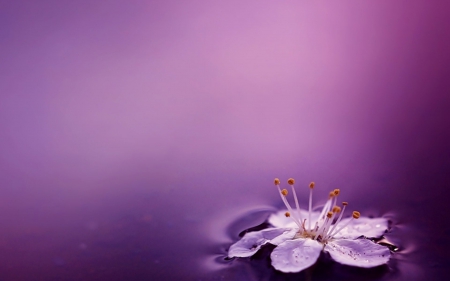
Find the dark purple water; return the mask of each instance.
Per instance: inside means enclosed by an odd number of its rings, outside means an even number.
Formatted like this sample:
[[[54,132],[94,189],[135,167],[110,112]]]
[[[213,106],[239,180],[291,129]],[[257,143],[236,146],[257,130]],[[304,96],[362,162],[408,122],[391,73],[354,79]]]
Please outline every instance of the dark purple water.
[[[449,236],[448,203],[450,183],[450,37],[449,4],[437,1],[302,3],[298,2],[264,3],[257,1],[229,1],[219,4],[208,1],[167,1],[161,2],[111,1],[107,4],[90,1],[11,1],[0,4],[0,280],[428,280],[441,280],[449,274]],[[229,246],[239,239],[239,233],[264,222],[281,204],[272,183],[274,177],[296,179],[303,206],[307,205],[304,187],[311,181],[317,182],[314,204],[323,203],[330,189],[341,188],[341,196],[364,215],[391,217],[392,229],[385,237],[400,248],[386,266],[368,270],[340,266],[324,257],[308,271],[287,275],[272,270],[268,256],[272,248],[266,247],[253,258],[225,260]]]

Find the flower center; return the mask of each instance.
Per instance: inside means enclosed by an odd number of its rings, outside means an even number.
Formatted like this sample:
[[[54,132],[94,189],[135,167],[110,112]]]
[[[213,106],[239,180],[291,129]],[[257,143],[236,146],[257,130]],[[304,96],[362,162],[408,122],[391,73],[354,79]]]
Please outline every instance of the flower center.
[[[293,209],[287,200],[288,190],[280,188],[280,181],[277,177],[274,181],[282,200],[288,210],[285,214],[285,216],[290,218],[295,222],[298,227],[298,231],[294,237],[294,239],[299,238],[310,238],[325,243],[339,233],[355,219],[360,218],[360,213],[355,210],[352,214],[352,218],[343,224],[341,222],[345,209],[348,204],[347,202],[342,202],[342,208],[336,205],[338,196],[340,193],[340,189],[335,189],[329,193],[329,197],[319,216],[315,222],[312,221],[312,193],[315,186],[314,182],[309,183],[309,205],[307,218],[303,219],[294,186],[295,181],[292,177],[288,181],[293,194],[296,210]]]

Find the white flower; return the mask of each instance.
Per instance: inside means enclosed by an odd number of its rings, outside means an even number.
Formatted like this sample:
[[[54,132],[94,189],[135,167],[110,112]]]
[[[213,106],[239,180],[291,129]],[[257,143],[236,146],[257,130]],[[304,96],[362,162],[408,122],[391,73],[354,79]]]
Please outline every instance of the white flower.
[[[271,260],[274,268],[283,272],[299,272],[313,265],[317,260],[321,251],[328,252],[335,261],[347,265],[368,268],[386,264],[390,257],[390,249],[365,238],[374,238],[381,237],[388,227],[388,221],[384,218],[374,218],[360,217],[359,212],[354,211],[351,218],[342,219],[345,208],[349,204],[342,202],[342,210],[336,204],[340,190],[336,189],[331,192],[329,198],[321,212],[312,212],[312,193],[315,183],[310,183],[309,210],[305,211],[300,209],[294,187],[294,180],[289,178],[288,182],[292,189],[296,206],[295,210],[291,207],[286,198],[288,193],[286,189],[281,190],[279,186],[280,181],[275,178],[275,184],[289,212],[281,211],[271,215],[267,221],[274,227],[247,233],[237,242],[231,246],[228,253],[228,257],[249,257],[256,253],[264,244],[269,243],[277,246],[271,254]]]

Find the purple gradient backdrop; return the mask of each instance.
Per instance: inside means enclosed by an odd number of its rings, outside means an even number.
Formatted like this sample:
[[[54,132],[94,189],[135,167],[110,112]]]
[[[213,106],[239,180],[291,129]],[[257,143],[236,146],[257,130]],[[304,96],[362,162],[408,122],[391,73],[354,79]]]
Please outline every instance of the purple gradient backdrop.
[[[134,269],[144,276],[174,277],[192,273],[200,253],[212,252],[197,237],[212,241],[201,231],[210,228],[210,221],[227,213],[231,217],[252,206],[278,204],[269,187],[273,177],[287,178],[294,175],[303,183],[316,180],[323,196],[329,188],[340,187],[350,201],[362,198],[380,213],[398,210],[400,218],[420,212],[410,205],[425,204],[430,218],[445,210],[440,198],[448,194],[450,95],[450,5],[444,1],[339,1],[332,2],[302,1],[225,1],[111,1],[107,3],[88,1],[2,1],[0,6],[0,209],[3,214],[0,219],[0,278],[7,280],[28,280],[29,275],[43,279],[70,275],[76,280],[105,277],[109,280],[126,280]],[[145,234],[122,238],[148,254],[141,267],[128,265],[121,250],[95,248],[103,237],[120,249],[125,248],[111,232],[132,227],[121,221],[125,213],[147,226],[148,243]],[[439,222],[424,219],[425,229],[433,229]],[[417,193],[417,198],[402,199],[412,193]],[[192,252],[194,257],[189,262],[185,260]]]

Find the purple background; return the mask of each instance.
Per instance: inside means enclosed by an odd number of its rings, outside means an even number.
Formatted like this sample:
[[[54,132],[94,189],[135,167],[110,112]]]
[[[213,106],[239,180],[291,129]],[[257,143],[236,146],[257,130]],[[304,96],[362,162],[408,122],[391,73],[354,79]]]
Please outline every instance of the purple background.
[[[63,1],[0,1],[0,239],[0,280],[67,280],[158,280],[164,278],[215,276],[214,265],[204,261],[212,254],[223,255],[217,244],[229,245],[233,240],[222,230],[237,216],[259,206],[279,206],[278,197],[270,185],[274,177],[295,177],[300,186],[315,180],[318,195],[325,196],[331,188],[340,187],[344,197],[362,210],[379,215],[394,211],[399,222],[422,230],[416,239],[447,238],[449,227],[441,228],[449,192],[450,122],[450,5],[444,1],[225,1]],[[439,271],[445,262],[441,244],[435,243],[423,258],[434,264],[419,272]]]

